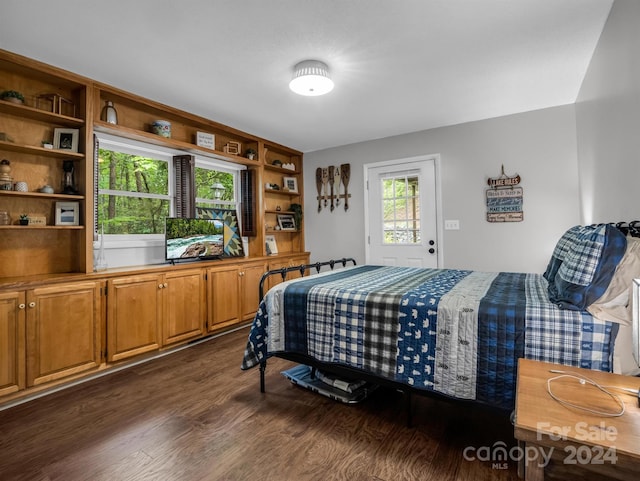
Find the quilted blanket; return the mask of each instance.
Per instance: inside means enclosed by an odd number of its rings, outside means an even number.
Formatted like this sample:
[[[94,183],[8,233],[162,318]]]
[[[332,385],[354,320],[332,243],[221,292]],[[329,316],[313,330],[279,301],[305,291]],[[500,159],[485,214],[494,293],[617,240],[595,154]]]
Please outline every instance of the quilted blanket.
[[[517,361],[520,357],[600,370],[611,371],[617,324],[599,320],[584,311],[560,309],[548,299],[546,278],[536,274],[479,272],[462,270],[377,266],[365,265],[298,279],[281,284],[270,290],[261,303],[252,326],[241,369],[248,369],[266,360],[269,356],[284,352],[304,354],[323,362],[348,366],[422,390],[429,390],[457,398],[472,400],[511,410],[515,403]]]

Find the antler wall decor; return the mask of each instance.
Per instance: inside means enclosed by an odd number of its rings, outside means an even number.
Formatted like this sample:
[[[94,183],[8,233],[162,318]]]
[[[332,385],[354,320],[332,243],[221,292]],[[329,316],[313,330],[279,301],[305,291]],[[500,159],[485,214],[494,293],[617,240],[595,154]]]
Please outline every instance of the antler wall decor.
[[[340,200],[344,198],[344,210],[347,211],[349,207],[349,203],[348,199],[352,196],[348,192],[348,186],[350,178],[350,164],[342,164],[338,166],[318,167],[316,170],[316,183],[318,206],[318,212],[321,212],[324,207],[328,207],[332,213],[340,204]]]

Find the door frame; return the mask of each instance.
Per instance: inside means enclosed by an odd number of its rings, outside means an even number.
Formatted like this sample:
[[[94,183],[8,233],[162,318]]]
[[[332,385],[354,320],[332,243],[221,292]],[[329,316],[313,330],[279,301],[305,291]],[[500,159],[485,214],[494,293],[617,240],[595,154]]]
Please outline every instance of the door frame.
[[[442,221],[443,217],[442,210],[441,167],[441,159],[440,154],[426,154],[416,156],[363,164],[363,190],[364,194],[363,198],[365,229],[365,263],[370,263],[370,246],[369,242],[370,230],[368,195],[368,187],[370,169],[382,167],[397,164],[402,164],[425,161],[434,161],[435,186],[436,216],[437,262],[438,269],[443,267],[444,251]]]

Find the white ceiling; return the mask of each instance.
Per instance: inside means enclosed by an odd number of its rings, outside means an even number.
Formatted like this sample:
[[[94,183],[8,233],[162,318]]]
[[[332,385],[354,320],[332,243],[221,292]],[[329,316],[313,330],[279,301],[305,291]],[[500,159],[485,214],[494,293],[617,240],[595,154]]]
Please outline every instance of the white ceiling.
[[[0,18],[0,48],[31,57],[306,152],[366,140],[555,106],[573,103],[614,0],[142,0],[111,0],[98,2],[85,0],[3,0]],[[305,58],[327,62],[336,85],[332,93],[322,97],[299,97],[287,89],[294,65]]]

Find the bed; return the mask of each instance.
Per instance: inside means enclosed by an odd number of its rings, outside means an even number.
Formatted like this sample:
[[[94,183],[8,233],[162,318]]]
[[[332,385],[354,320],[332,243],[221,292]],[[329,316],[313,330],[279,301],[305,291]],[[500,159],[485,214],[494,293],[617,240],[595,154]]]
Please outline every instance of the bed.
[[[602,224],[572,227],[560,238],[544,273],[481,272],[465,270],[437,269],[369,265],[349,266],[284,282],[269,290],[262,300],[252,325],[241,367],[245,370],[260,365],[262,390],[267,359],[272,356],[282,357],[332,372],[396,387],[407,392],[435,393],[453,398],[474,401],[507,410],[514,408],[518,358],[525,358],[606,371],[613,370],[614,345],[620,324],[629,323],[629,289],[632,277],[638,277],[638,240],[628,235],[636,233],[626,225]]]

